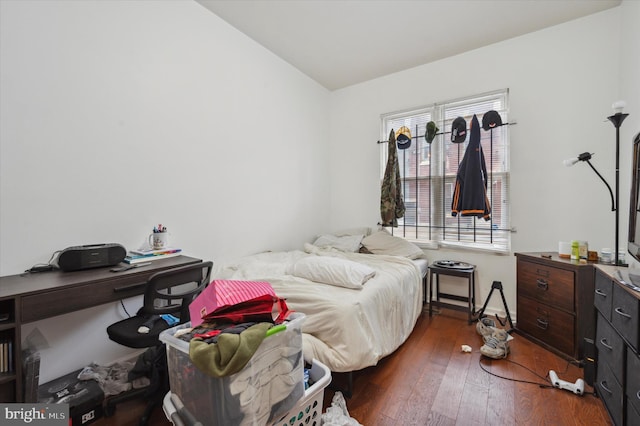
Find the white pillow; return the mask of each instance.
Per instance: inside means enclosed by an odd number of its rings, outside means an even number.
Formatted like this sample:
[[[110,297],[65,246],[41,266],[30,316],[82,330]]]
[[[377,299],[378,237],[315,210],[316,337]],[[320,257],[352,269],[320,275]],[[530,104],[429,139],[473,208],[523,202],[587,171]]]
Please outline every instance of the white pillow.
[[[420,247],[402,238],[394,236],[389,233],[385,230],[381,230],[363,238],[362,245],[373,254],[378,254],[400,256],[412,259],[423,257],[424,253]]]
[[[349,236],[360,235],[367,236],[371,234],[371,228],[369,227],[359,227],[357,228],[352,228],[344,229],[334,232],[333,231],[333,235],[340,236]]]
[[[352,235],[338,236],[330,234],[320,235],[314,242],[313,245],[323,248],[334,248],[340,251],[347,252],[356,252],[360,249],[362,238],[363,240],[364,235]]]
[[[291,275],[307,279],[311,281],[323,283],[353,289],[361,289],[366,282],[376,274],[375,270],[366,265],[344,259],[334,257],[314,256],[309,256],[295,262],[290,271]]]

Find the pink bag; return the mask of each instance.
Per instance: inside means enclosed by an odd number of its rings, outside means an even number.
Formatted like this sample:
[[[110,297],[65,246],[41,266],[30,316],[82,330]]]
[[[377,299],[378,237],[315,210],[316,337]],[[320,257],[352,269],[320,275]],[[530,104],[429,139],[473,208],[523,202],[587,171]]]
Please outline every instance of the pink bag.
[[[247,322],[274,321],[272,311],[276,303],[280,312],[275,322],[281,322],[290,312],[286,304],[285,300],[277,297],[272,287],[268,282],[225,280],[213,280],[189,306],[190,318],[192,327],[196,327],[205,321],[226,322],[234,323]]]

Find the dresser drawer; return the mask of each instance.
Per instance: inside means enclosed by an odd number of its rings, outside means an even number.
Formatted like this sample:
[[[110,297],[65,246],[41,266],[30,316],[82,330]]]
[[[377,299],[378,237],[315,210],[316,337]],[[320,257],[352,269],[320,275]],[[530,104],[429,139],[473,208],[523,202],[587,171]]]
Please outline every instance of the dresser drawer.
[[[573,315],[567,313],[535,300],[524,297],[518,297],[517,302],[517,309],[518,317],[517,328],[522,331],[546,343],[564,353],[568,355],[573,356],[575,352],[574,332],[575,328]]]
[[[21,307],[22,316],[21,321],[25,323],[75,311],[89,307],[134,296],[140,294],[146,283],[138,277],[132,277],[117,281],[113,280],[57,290],[53,290],[23,297]]]
[[[525,296],[551,305],[557,308],[570,312],[574,312],[574,272],[531,262],[519,260],[517,267],[518,296]]]
[[[613,328],[609,322],[605,320],[601,315],[598,315],[597,324],[596,339],[595,343],[598,351],[598,366],[605,363],[608,364],[615,376],[619,382],[623,382],[623,365],[625,352],[625,348],[623,340]]]
[[[615,425],[622,425],[623,403],[623,395],[622,388],[607,365],[599,363],[596,375],[596,389],[598,394],[603,401]]]
[[[594,304],[596,308],[604,317],[607,321],[611,321],[611,313],[613,284],[612,280],[598,271],[595,276]]]
[[[639,411],[631,404],[627,404],[627,425],[640,425],[640,411]]]
[[[180,256],[175,258],[156,260],[151,268],[138,268],[119,273],[103,272],[102,279],[96,279],[87,284],[67,285],[56,288],[52,286],[49,290],[25,295],[20,298],[21,322],[27,323],[87,308],[144,294],[144,290],[147,280],[155,273],[199,262],[200,260],[184,256]],[[180,272],[179,278],[185,282],[201,280],[202,271],[198,270]],[[84,272],[89,273],[94,271],[69,272],[80,277]],[[170,283],[164,281],[158,288],[167,288]],[[77,281],[81,283],[85,281]]]
[[[618,331],[631,345],[638,352],[639,344],[639,321],[640,299],[633,296],[620,286],[613,287],[613,296],[611,318],[612,324]]]
[[[640,413],[640,356],[638,355],[629,348],[627,348],[626,390],[626,394],[629,402],[635,406],[636,411]],[[634,423],[640,425],[640,423]],[[634,424],[633,422],[628,424]]]

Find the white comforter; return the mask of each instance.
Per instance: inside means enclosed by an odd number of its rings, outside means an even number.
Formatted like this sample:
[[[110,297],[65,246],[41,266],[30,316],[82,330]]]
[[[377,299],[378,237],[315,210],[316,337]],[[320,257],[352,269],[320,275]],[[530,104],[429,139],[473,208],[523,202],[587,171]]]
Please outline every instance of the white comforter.
[[[316,251],[312,254],[301,251],[268,252],[242,258],[216,267],[211,278],[269,281],[278,296],[286,299],[289,308],[306,315],[302,328],[304,359],[309,361],[315,358],[335,372],[349,372],[376,365],[379,360],[395,351],[409,336],[422,309],[422,281],[419,267],[412,261],[403,257],[354,253]],[[376,271],[375,276],[367,281],[361,290],[345,288],[314,282],[287,274],[296,260],[306,256],[329,256],[340,257],[367,265]]]

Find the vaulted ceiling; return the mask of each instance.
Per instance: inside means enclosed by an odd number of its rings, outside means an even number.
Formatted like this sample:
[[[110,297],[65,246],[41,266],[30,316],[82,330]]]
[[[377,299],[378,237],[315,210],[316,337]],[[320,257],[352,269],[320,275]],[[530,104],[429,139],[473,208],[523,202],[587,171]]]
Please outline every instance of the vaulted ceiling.
[[[622,0],[195,0],[200,4],[328,89],[334,90],[451,56],[618,6]]]

